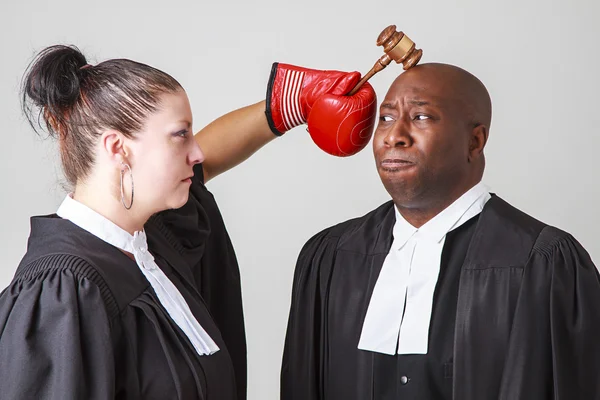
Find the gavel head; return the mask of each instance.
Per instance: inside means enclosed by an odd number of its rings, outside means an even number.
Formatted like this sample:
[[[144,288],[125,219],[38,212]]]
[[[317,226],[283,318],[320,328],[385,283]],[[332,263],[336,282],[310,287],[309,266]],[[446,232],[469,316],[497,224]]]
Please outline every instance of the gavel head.
[[[415,43],[402,32],[396,32],[396,25],[391,25],[382,31],[377,40],[377,46],[384,46],[384,52],[392,59],[398,63],[402,63],[404,70],[406,70],[416,65],[422,57],[422,50],[415,48]]]

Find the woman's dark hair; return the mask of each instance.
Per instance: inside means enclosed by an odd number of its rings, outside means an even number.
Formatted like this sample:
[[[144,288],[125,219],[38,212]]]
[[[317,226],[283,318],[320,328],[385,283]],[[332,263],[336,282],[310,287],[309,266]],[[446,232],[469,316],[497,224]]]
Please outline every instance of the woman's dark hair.
[[[126,137],[133,137],[134,133],[142,129],[147,117],[158,108],[161,94],[173,93],[181,89],[181,85],[171,76],[150,66],[125,59],[112,59],[94,66],[88,65],[86,59],[76,46],[50,46],[41,51],[30,64],[23,78],[22,91],[22,104],[23,110],[34,130],[45,127],[50,135],[58,139],[62,163],[67,180],[73,185],[88,175],[94,162],[92,147],[99,136],[106,128],[121,131]]]

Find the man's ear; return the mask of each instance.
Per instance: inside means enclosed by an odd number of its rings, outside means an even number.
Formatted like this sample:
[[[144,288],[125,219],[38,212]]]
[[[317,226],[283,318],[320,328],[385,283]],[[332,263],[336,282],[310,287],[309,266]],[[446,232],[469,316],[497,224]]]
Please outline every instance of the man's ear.
[[[473,128],[470,136],[468,161],[472,162],[476,160],[482,156],[484,148],[487,142],[488,136],[488,129],[485,125],[479,124]]]

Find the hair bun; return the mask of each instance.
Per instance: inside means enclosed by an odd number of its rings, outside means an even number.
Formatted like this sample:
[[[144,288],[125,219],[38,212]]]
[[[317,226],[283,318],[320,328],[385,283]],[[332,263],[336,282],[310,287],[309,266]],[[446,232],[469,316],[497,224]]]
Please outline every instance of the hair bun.
[[[76,46],[57,45],[46,48],[40,52],[30,64],[23,80],[23,102],[24,110],[28,116],[31,116],[31,105],[43,108],[44,112],[56,116],[76,103],[80,94],[80,67],[87,65],[85,57]]]

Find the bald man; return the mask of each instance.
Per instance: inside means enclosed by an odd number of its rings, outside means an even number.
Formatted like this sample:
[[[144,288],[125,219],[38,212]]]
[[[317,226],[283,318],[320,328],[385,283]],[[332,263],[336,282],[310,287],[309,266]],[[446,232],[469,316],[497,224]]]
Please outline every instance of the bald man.
[[[474,400],[600,399],[600,277],[588,254],[571,235],[530,217],[491,193],[481,181],[485,165],[484,152],[491,120],[491,102],[486,88],[476,77],[457,67],[440,64],[423,64],[407,71],[394,81],[380,107],[380,121],[372,141],[378,174],[392,199],[366,215],[326,229],[310,239],[301,252],[295,273],[291,308],[282,367],[282,400],[334,400],[441,399]]]

